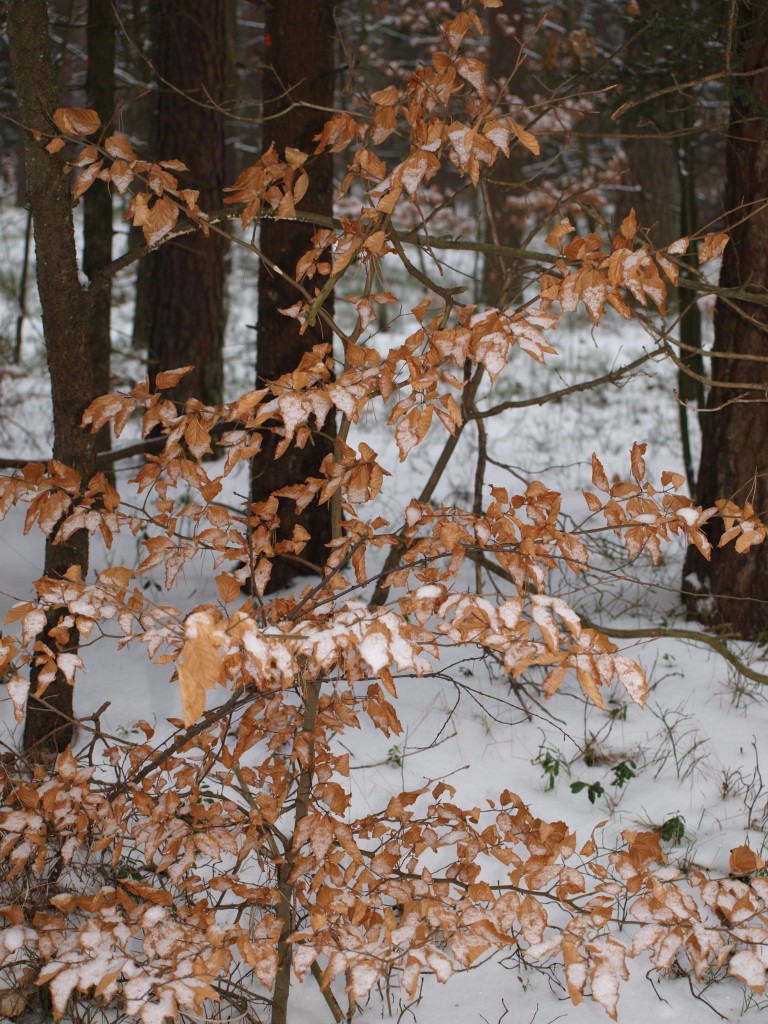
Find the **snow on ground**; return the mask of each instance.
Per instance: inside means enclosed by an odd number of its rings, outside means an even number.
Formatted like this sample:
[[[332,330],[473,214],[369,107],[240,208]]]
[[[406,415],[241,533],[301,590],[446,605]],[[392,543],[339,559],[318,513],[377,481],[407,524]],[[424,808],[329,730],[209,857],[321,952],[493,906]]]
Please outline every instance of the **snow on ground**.
[[[517,689],[479,657],[454,671],[455,685],[440,679],[401,680],[399,713],[406,732],[393,740],[367,730],[342,737],[351,755],[352,814],[380,806],[393,793],[448,776],[464,805],[481,805],[506,788],[520,794],[544,820],[566,820],[584,841],[600,821],[606,821],[597,838],[610,849],[621,829],[672,825],[666,848],[673,861],[727,873],[729,849],[745,842],[764,857],[768,822],[768,704],[759,686],[743,679],[708,648],[672,639],[627,644],[628,653],[643,663],[652,686],[646,708],[641,711],[617,692],[605,712],[586,704],[576,685],[568,682],[546,706],[531,685]],[[590,485],[590,455],[596,450],[609,475],[627,476],[631,443],[647,440],[650,475],[681,467],[672,367],[652,363],[624,386],[584,392],[541,407],[513,410],[487,422],[490,458],[510,468],[489,465],[485,481],[517,490],[536,477],[564,494],[564,513],[578,523],[587,513],[580,490]],[[555,971],[539,972],[509,957],[455,977],[444,987],[427,978],[418,1004],[406,1008],[397,989],[372,996],[360,1024],[383,1019],[431,1024],[588,1022],[605,1019],[603,1010],[591,1002],[573,1008]],[[601,566],[585,580],[562,579],[563,597],[601,623],[622,627],[670,625],[683,620],[677,594],[683,550],[670,545],[659,569],[642,558],[626,567],[617,546],[606,540]],[[83,651],[86,667],[75,687],[77,711],[85,716],[109,700],[102,724],[113,733],[125,732],[141,716],[167,734],[164,719],[180,714],[179,696],[168,667],[149,664],[142,647],[117,652],[107,639]],[[559,355],[542,368],[518,351],[494,390],[493,402],[547,392],[626,363],[654,344],[639,327],[613,318],[596,331],[585,321],[553,336]],[[650,1014],[656,1021],[760,1020],[768,1010],[768,999],[749,995],[733,980],[720,977],[690,987],[687,977],[647,978],[641,963],[634,960],[618,1006],[620,1024],[646,1024]],[[42,456],[51,430],[38,320],[26,321],[22,372],[0,367],[0,438],[7,454]],[[380,409],[352,431],[350,442],[368,441],[394,476],[373,509],[396,524],[406,502],[420,490],[446,437],[439,425],[402,465]],[[255,346],[255,267],[236,252],[230,284],[230,333],[227,356],[230,395],[252,387]],[[22,516],[15,511],[0,528],[0,611],[31,596],[31,582],[42,570],[42,541],[38,532],[22,537]],[[468,427],[434,500],[471,504],[477,435]],[[131,281],[119,282],[114,332],[119,380],[141,376],[140,362],[130,348]],[[182,608],[217,599],[211,576],[190,566],[170,599]],[[312,982],[292,993],[291,1020],[327,1024],[330,1015]],[[6,266],[19,268],[24,212],[3,208],[2,255]],[[92,567],[138,561],[137,540],[120,538],[113,552],[93,550]],[[7,338],[15,321],[14,278],[8,271],[2,282],[0,323]],[[0,738],[11,745],[20,741],[9,700],[0,697]],[[604,793],[591,804],[586,790],[571,792],[573,782],[601,783]],[[406,316],[394,321],[389,342],[402,339]],[[741,655],[755,666],[764,652],[740,646]],[[616,786],[617,766],[631,769],[635,776]],[[613,560],[622,568],[592,590]],[[228,492],[246,491],[244,478],[228,484]],[[31,284],[27,303],[34,314],[38,300]],[[473,567],[462,581],[473,587]],[[441,668],[452,664],[447,650]]]

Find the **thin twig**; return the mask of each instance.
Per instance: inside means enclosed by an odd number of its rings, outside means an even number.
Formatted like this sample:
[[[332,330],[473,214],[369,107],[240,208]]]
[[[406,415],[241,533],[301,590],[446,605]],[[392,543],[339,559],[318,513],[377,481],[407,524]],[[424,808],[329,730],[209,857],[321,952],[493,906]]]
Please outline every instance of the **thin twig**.
[[[483,378],[484,368],[481,363],[476,369],[473,377],[465,390],[462,403],[462,423],[456,427],[455,433],[448,438],[428,480],[417,500],[422,504],[429,501],[458,444],[461,434],[468,420],[468,411],[473,407],[478,389]],[[371,606],[378,607],[386,603],[390,588],[386,577],[396,569],[404,546],[403,535],[405,531],[405,525],[398,532],[398,539],[390,550],[370,602]]]

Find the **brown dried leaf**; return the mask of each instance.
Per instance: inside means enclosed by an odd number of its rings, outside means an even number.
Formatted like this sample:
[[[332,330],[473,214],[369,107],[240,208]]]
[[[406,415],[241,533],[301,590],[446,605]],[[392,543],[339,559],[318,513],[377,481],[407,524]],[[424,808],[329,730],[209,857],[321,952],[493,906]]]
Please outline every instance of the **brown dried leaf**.
[[[14,718],[17,723],[23,722],[26,714],[28,697],[30,688],[30,680],[21,676],[15,672],[6,683],[6,690],[12,702],[14,711]]]
[[[295,170],[302,166],[308,158],[308,154],[298,149],[289,146],[285,148],[285,160],[289,167]]]
[[[450,45],[453,49],[457,50],[471,26],[471,19],[468,11],[463,11],[449,22],[444,23],[443,28]]]
[[[668,279],[676,286],[679,279],[679,269],[676,264],[673,263],[658,253],[656,253],[655,258],[658,265],[664,272]]]
[[[638,483],[641,483],[645,477],[646,465],[643,457],[647,448],[647,444],[640,444],[636,442],[632,445],[631,454],[631,471],[633,476]]]
[[[644,671],[638,663],[631,659],[624,656],[615,655],[612,660],[619,680],[634,703],[640,707],[644,706],[648,690],[647,680]]]
[[[400,455],[400,461],[404,461],[413,447],[417,446],[424,438],[429,429],[434,411],[431,405],[420,407],[415,407],[397,423],[395,430],[395,439]]]
[[[395,105],[398,101],[399,97],[398,89],[395,85],[391,85],[386,88],[372,93],[370,97],[372,103],[378,106],[390,107]]]
[[[600,690],[601,682],[600,676],[593,659],[579,656],[576,665],[577,679],[585,694],[594,705],[601,709],[605,708],[604,700]]]
[[[677,490],[686,483],[686,479],[684,475],[670,471],[663,471],[661,474],[661,482],[663,487],[672,486],[673,490]]]
[[[135,198],[132,209],[133,220],[135,225],[141,227],[146,241],[149,246],[155,246],[172,230],[178,221],[179,213],[179,206],[169,197],[164,195],[156,199],[151,206],[149,204],[153,197],[148,193],[139,193]]]
[[[602,507],[602,502],[597,495],[595,495],[587,491],[582,491],[584,498],[591,513],[599,511]]]
[[[639,870],[645,868],[651,863],[666,863],[667,859],[661,847],[659,834],[654,831],[642,831],[626,830],[621,833],[623,839],[627,842],[629,849],[629,857],[633,866]]]
[[[731,850],[729,860],[729,867],[731,874],[739,876],[746,875],[756,871],[760,871],[765,867],[765,863],[755,852],[745,845],[741,845]]]
[[[690,242],[689,237],[685,236],[671,243],[667,248],[667,253],[670,255],[684,255],[688,250]]]
[[[323,152],[329,148],[332,153],[340,152],[350,144],[358,135],[358,124],[351,115],[345,112],[330,118],[324,126],[321,133],[313,137],[317,144],[315,151],[316,154]]]
[[[183,367],[158,373],[155,379],[155,386],[156,390],[161,390],[170,388],[174,386],[188,373],[194,369],[193,364]]]
[[[765,990],[766,968],[761,958],[749,950],[743,949],[735,953],[731,958],[728,964],[728,973],[739,979],[756,993],[763,994]]]
[[[98,150],[96,146],[87,146],[82,150],[77,158],[73,163],[73,166],[82,167],[95,162],[100,159]]]
[[[146,538],[142,543],[149,551],[148,555],[136,568],[135,573],[140,574],[146,572],[160,564],[169,555],[175,550],[175,543],[171,538],[164,536]]]
[[[102,159],[89,165],[77,176],[73,193],[73,199],[77,199],[84,194],[97,178],[103,163]]]
[[[97,131],[101,124],[99,116],[95,110],[83,108],[58,108],[52,115],[54,123],[63,134],[73,136],[86,136]]]
[[[181,172],[189,170],[188,165],[177,159],[159,161],[161,167],[171,170]]]
[[[725,233],[720,232],[716,233],[708,233],[705,237],[699,250],[698,261],[700,265],[720,257],[729,241],[729,236]]]
[[[171,906],[173,901],[171,892],[167,890],[159,889],[151,885],[143,883],[127,878],[121,878],[119,884],[124,888],[134,895],[145,901],[155,905],[166,906]]]
[[[5,616],[4,624],[10,624],[25,616],[34,606],[29,602],[24,602],[20,604],[12,606]],[[6,664],[7,660],[11,660],[16,655],[14,654],[0,663],[0,667]]]
[[[199,460],[205,455],[212,452],[211,443],[211,437],[210,433],[197,416],[191,416],[188,421],[184,434],[185,441],[193,455]]]
[[[515,120],[510,119],[511,126],[517,138],[525,148],[529,150],[533,155],[540,156],[540,147],[538,141],[534,135],[522,127]]]
[[[188,727],[200,718],[205,709],[205,693],[219,681],[222,675],[223,663],[219,648],[221,640],[216,635],[214,618],[207,612],[193,612],[187,619],[187,636],[178,665],[178,672],[185,725]]]
[[[105,395],[94,400],[87,408],[84,413],[81,425],[85,427],[90,425],[92,432],[96,432],[109,421],[114,420],[115,437],[119,437],[127,421],[136,408],[136,403],[133,398],[117,395]]]
[[[576,229],[567,218],[563,218],[554,226],[545,239],[546,244],[556,249],[560,248],[562,242],[564,238]]]
[[[309,183],[309,177],[305,171],[301,171],[296,180],[293,191],[293,195],[294,203],[299,203],[306,193]]]
[[[609,936],[601,938],[587,946],[590,957],[590,966],[589,975],[592,998],[603,1007],[611,1019],[616,1020],[620,981],[628,979],[629,975],[626,965],[626,946]]]
[[[237,579],[229,572],[224,572],[215,577],[216,586],[221,600],[225,603],[230,603],[238,599],[242,594],[241,586]]]
[[[637,222],[634,209],[631,209],[629,215],[626,216],[622,222],[620,228],[621,235],[626,239],[630,241],[634,238],[637,231]]]
[[[480,60],[476,58],[465,56],[459,56],[455,63],[455,67],[458,74],[474,88],[480,96],[485,96],[485,64]]]
[[[104,147],[107,153],[114,158],[123,160],[130,164],[138,159],[127,136],[119,133],[109,137],[105,140]]]
[[[569,997],[574,1005],[582,1003],[584,988],[587,980],[586,961],[571,938],[566,935],[563,939],[562,946],[562,952]]]
[[[594,486],[598,489],[606,493],[610,493],[610,485],[604,469],[600,461],[597,457],[595,453],[592,453],[592,481]],[[588,504],[591,504],[588,498]]]

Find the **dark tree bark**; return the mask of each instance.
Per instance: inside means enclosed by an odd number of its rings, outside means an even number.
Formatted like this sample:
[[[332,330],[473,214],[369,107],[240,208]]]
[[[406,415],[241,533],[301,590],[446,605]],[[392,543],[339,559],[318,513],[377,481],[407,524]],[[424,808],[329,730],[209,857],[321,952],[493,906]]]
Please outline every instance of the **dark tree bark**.
[[[157,26],[161,11],[158,0],[121,0],[119,8],[124,30],[117,34],[117,64],[141,90],[121,111],[121,129],[132,139],[137,141],[141,154],[152,158],[156,157],[155,144],[158,82],[155,71],[157,64]],[[134,304],[131,344],[137,350],[148,350],[152,315],[151,296],[152,259],[139,259],[136,266]],[[146,244],[141,227],[130,227],[129,247],[139,247]]]
[[[46,0],[7,0],[7,22],[16,92],[25,133],[25,155],[28,201],[33,217],[37,272],[52,396],[55,458],[75,469],[85,482],[93,473],[95,449],[93,437],[79,428],[84,409],[94,396],[87,335],[85,296],[79,282],[69,186],[62,154],[49,155],[31,132],[51,133],[49,117],[57,105],[53,66],[50,51]],[[23,747],[35,757],[65,749],[72,736],[73,689],[59,672],[40,700],[29,697]],[[63,544],[45,543],[45,575],[58,579],[73,567],[85,575],[88,565],[88,536],[80,530]],[[66,641],[59,641],[50,634],[64,612],[55,610],[49,614],[47,626],[38,639],[56,655],[62,642],[68,650],[77,649],[78,637],[72,628]],[[37,683],[37,668],[32,666],[33,693]]]
[[[759,391],[739,389],[739,384],[763,384],[768,388],[768,373],[765,362],[752,362],[749,356],[764,358],[768,349],[768,313],[765,306],[728,300],[717,302],[711,374],[714,380],[732,387],[712,386],[703,420],[702,447],[697,500],[709,508],[717,498],[730,498],[741,504],[748,500],[762,518],[768,511],[768,404]],[[768,210],[765,205],[768,187],[768,9],[762,0],[739,0],[737,12],[737,53],[741,56],[740,69],[754,74],[733,80],[726,171],[726,202],[731,240],[724,253],[720,282],[723,288],[765,289],[768,284]],[[768,624],[768,545],[764,544],[740,556],[731,544],[715,551],[709,564],[691,547],[685,562],[683,589],[692,611],[702,620],[745,636],[764,635]],[[715,546],[723,532],[721,520],[714,520],[709,536]],[[706,600],[697,600],[691,591],[706,590]]]
[[[699,227],[699,203],[705,179],[698,168],[716,166],[710,143],[692,132],[700,113],[701,98],[694,92],[631,108],[622,120],[622,129],[628,134],[621,143],[628,162],[626,181],[631,190],[618,193],[616,207],[616,230],[633,207],[639,225],[655,247],[664,248],[677,238],[696,235]],[[712,44],[720,26],[719,3],[686,0],[671,6],[664,0],[649,0],[640,7],[640,14],[627,23],[627,41],[621,94],[629,100],[641,98],[666,84],[670,70],[682,80],[693,80],[706,74],[701,61],[705,41]],[[695,291],[686,286],[688,272],[683,270],[675,301],[679,318],[680,360],[678,383],[680,437],[685,471],[690,489],[696,486],[690,427],[692,410],[700,411],[704,403],[704,388],[696,378],[704,375],[700,312]],[[682,261],[698,268],[696,243]]]
[[[158,67],[160,86],[154,159],[179,159],[191,169],[182,176],[184,186],[200,190],[199,205],[204,210],[220,207],[226,176],[224,105],[227,86],[227,0],[163,0],[159,26]],[[208,239],[200,232],[169,243],[150,257],[152,263],[149,341],[150,373],[194,363],[195,367],[169,395],[178,402],[194,396],[206,404],[219,403],[223,395],[223,348],[225,321],[225,260],[227,241],[220,233],[211,232]]]
[[[274,142],[281,157],[287,145],[311,154],[315,147],[314,139],[330,115],[334,97],[334,3],[301,0],[288,4],[273,0],[266,6],[263,149]],[[296,322],[278,311],[295,304],[299,293],[262,263],[259,276],[257,375],[259,386],[297,368],[304,353],[315,345],[332,340],[320,322],[300,336]],[[274,490],[318,475],[320,463],[333,449],[334,422],[329,416],[322,436],[317,434],[304,449],[291,448],[276,462],[274,455],[279,439],[268,433],[261,452],[253,462],[252,501],[263,502]],[[292,537],[295,524],[301,524],[312,537],[301,557],[317,565],[324,565],[332,532],[330,508],[313,504],[297,517],[292,502],[283,500],[280,506],[280,539]],[[308,250],[313,229],[286,221],[262,221],[260,245],[265,256],[293,277],[298,258]],[[300,205],[304,211],[333,215],[333,164],[331,155],[325,154],[308,161],[309,188]],[[285,586],[293,576],[307,572],[294,563],[278,558],[274,563],[270,589]]]
[[[667,245],[679,236],[681,209],[676,138],[668,138],[659,127],[648,123],[643,137],[627,137],[621,143],[627,159],[627,183],[630,187],[629,191],[618,193],[616,207],[616,225],[617,229],[624,217],[634,208],[638,224],[647,231],[652,242],[659,246]],[[643,59],[639,54],[637,60]]]
[[[694,235],[698,229],[698,218],[695,167],[695,141],[686,136],[678,138],[688,120],[693,121],[693,111],[686,110],[682,120],[679,111],[669,115],[662,107],[652,123],[647,124],[648,136],[624,139],[623,146],[628,162],[628,181],[633,187],[631,191],[619,194],[616,209],[616,230],[632,208],[641,228],[654,246],[665,247],[679,237]],[[685,286],[686,274],[683,270],[675,302],[679,313],[680,362],[678,384],[680,437],[685,471],[689,486],[694,489],[696,478],[691,447],[689,410],[703,405],[703,390],[693,374],[703,375],[701,319],[696,293]],[[642,63],[645,55],[635,46],[634,61]],[[693,267],[697,265],[695,246],[687,259]]]
[[[88,58],[86,84],[86,104],[99,114],[103,126],[107,126],[113,117],[115,101],[115,17],[112,3],[101,0],[89,0],[87,14],[87,46]],[[110,263],[112,251],[112,200],[109,190],[98,182],[83,195],[83,271],[90,279]],[[95,395],[107,394],[110,389],[110,366],[111,344],[110,337],[111,289],[108,285],[89,297],[88,322],[88,340]],[[109,450],[111,442],[109,426],[105,426],[96,436],[96,446],[99,451]]]
[[[514,138],[511,142],[510,157],[500,155],[494,164],[484,188],[488,241],[515,248],[520,246],[524,233],[525,215],[522,210],[512,210],[507,203],[508,198],[523,196],[525,189],[524,181],[526,150]],[[508,80],[515,70],[519,59],[524,32],[525,0],[505,0],[502,8],[488,10],[489,55],[488,76],[498,89],[511,92],[524,98],[527,71],[524,64],[519,68],[509,84]],[[483,299],[486,304],[503,308],[516,299],[522,288],[520,265],[508,258],[489,254],[485,259],[483,273]],[[501,107],[506,110],[507,105],[502,98]]]

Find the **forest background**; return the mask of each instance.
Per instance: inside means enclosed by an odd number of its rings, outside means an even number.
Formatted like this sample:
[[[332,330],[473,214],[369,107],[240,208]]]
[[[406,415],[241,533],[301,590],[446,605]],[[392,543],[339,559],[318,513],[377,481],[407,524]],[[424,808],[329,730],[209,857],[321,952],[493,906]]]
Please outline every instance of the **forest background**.
[[[111,1020],[343,1018],[451,1013],[434,983],[450,982],[490,1013],[585,1013],[585,997],[631,1022],[618,991],[625,981],[642,1010],[645,985],[669,1011],[739,1017],[765,1009],[768,789],[763,785],[766,604],[765,529],[768,12],[749,0],[657,2],[296,3],[6,0],[0,60],[8,116],[0,123],[3,180],[2,387],[5,635],[0,640],[7,735],[2,759],[0,1013]]]

